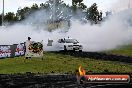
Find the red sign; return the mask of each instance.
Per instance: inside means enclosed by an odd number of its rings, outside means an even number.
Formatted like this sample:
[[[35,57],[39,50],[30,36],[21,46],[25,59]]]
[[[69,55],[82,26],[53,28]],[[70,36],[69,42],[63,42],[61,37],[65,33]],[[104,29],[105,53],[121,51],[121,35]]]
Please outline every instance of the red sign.
[[[84,76],[85,78],[88,83],[129,83],[130,81],[130,76],[128,75],[86,75]]]

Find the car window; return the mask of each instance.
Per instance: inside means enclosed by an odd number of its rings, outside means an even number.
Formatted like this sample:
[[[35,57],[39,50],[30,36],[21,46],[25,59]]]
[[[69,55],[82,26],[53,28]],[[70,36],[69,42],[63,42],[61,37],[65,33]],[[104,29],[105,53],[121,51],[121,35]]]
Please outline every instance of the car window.
[[[65,39],[65,42],[68,43],[80,43],[75,39]]]
[[[60,43],[64,43],[66,42],[62,39],[59,39],[58,42]]]

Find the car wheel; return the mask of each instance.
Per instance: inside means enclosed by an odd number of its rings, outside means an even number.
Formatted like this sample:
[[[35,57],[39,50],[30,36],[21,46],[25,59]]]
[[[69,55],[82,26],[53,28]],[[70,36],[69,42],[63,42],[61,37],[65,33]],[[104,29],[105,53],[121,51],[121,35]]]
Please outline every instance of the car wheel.
[[[67,51],[67,49],[65,45],[64,47],[64,51]]]
[[[82,52],[82,50],[79,50],[79,52]]]
[[[73,49],[73,52],[75,52],[75,49]]]

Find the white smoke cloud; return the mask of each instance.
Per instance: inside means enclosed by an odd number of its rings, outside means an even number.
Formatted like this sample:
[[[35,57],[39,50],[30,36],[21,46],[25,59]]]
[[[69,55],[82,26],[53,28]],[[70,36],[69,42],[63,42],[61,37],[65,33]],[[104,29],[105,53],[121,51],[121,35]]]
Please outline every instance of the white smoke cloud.
[[[72,26],[71,30],[69,32],[69,36],[74,37],[72,38],[76,38],[83,44],[85,52],[86,51],[99,51],[113,49],[119,46],[124,45],[131,44],[132,42],[132,21],[131,17],[132,19],[132,15],[131,8],[130,10],[126,10],[113,15],[113,16],[110,17],[109,20],[106,21],[100,25],[94,25],[92,26],[88,24],[82,25],[81,26],[80,22],[71,22],[73,23]]]
[[[116,2],[112,4],[112,9],[114,12],[118,12],[129,8],[132,8],[132,0],[116,0]]]
[[[41,18],[46,17],[46,15],[32,15],[34,19],[30,19],[32,18],[30,17],[23,22],[21,23],[6,27],[2,29],[1,27],[0,30],[0,43],[1,45],[5,44],[9,45],[10,44],[14,44],[24,42],[26,41],[28,36],[29,36],[35,41],[39,41],[43,40],[44,42],[44,49],[47,50],[55,50],[57,49],[56,45],[57,43],[57,39],[62,38],[69,36],[72,38],[74,38],[78,39],[79,42],[83,44],[84,50],[85,51],[99,51],[117,48],[119,46],[130,44],[132,43],[132,27],[129,25],[132,25],[132,14],[131,9],[127,10],[126,10],[113,15],[114,16],[109,17],[109,19],[104,22],[100,25],[95,25],[91,26],[90,24],[82,24],[79,22],[75,20],[72,20],[71,23],[71,27],[67,33],[60,33],[60,29],[53,32],[49,32],[45,30],[44,29],[46,25],[41,25],[41,24],[37,26],[29,23],[31,22],[32,24],[33,20],[39,23],[39,22],[42,23],[48,19],[38,19]],[[47,47],[48,39],[53,39],[54,41],[54,46],[52,47]],[[38,12],[34,14],[39,14],[39,12]],[[30,24],[25,24],[26,22]]]
[[[58,31],[51,32],[53,33],[44,30],[36,29],[37,28],[31,25],[15,24],[17,25],[10,26],[5,28],[1,28],[0,31],[0,45],[9,45],[22,43],[26,41],[27,39],[27,37],[31,37],[31,40],[34,41],[39,41],[39,42],[43,40],[44,47],[44,51],[45,49],[48,50],[56,50],[56,49],[55,45],[52,47],[48,47],[47,49],[48,39],[52,39],[54,40],[54,44],[57,44],[56,43],[58,38],[63,36],[61,35],[63,34],[59,34]]]

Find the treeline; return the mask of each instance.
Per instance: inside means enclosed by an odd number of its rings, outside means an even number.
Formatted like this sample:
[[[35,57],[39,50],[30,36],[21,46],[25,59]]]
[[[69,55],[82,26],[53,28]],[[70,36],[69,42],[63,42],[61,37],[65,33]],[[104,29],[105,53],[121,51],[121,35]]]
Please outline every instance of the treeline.
[[[18,8],[17,12],[16,13],[12,12],[9,12],[5,14],[4,19],[5,24],[6,22],[10,24],[12,24],[16,22],[21,21],[25,19],[29,16],[34,12],[44,9],[48,12],[49,12],[55,8],[52,6],[60,7],[62,10],[62,8],[66,8],[68,10],[63,10],[65,11],[69,10],[67,11],[70,12],[71,15],[69,16],[70,15],[63,12],[64,15],[63,15],[63,19],[71,19],[69,18],[76,16],[73,14],[77,14],[78,10],[79,11],[83,14],[84,14],[82,18],[83,18],[92,23],[92,24],[96,24],[101,22],[102,20],[102,12],[99,11],[96,3],[93,4],[89,7],[86,6],[84,2],[83,4],[83,0],[72,0],[72,6],[70,6],[66,4],[61,0],[56,0],[56,4],[54,4],[54,0],[50,0],[44,3],[39,4],[41,5],[35,4],[34,4],[30,7]],[[2,23],[2,13],[0,16],[0,26]],[[58,10],[58,13],[56,10],[56,14],[60,14],[62,12]],[[61,18],[57,16],[59,16],[60,15],[56,16],[58,17],[57,19]]]

